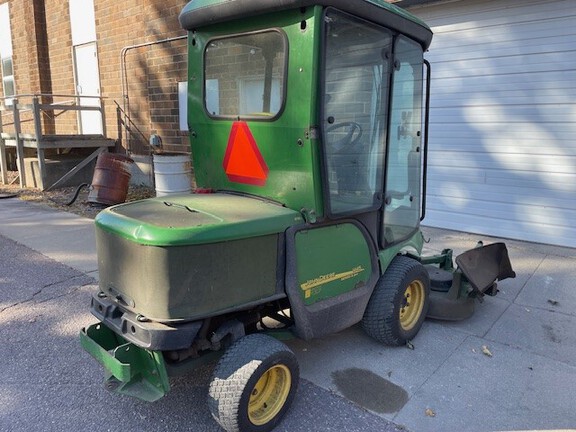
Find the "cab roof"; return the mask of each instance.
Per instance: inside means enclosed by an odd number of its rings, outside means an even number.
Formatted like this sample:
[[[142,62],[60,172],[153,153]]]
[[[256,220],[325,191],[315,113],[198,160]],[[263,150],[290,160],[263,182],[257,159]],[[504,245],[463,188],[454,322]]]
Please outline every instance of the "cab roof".
[[[191,0],[184,8],[179,17],[181,26],[188,31],[192,31],[208,25],[243,19],[269,13],[318,5],[325,7],[331,6],[348,13],[397,31],[419,41],[426,50],[432,41],[432,32],[426,24],[406,11],[383,0]]]

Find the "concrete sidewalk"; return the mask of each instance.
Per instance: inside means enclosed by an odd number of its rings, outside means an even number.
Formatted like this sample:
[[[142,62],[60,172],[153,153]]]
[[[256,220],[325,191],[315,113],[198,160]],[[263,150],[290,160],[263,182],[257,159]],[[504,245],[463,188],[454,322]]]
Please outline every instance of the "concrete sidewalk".
[[[414,431],[468,431],[547,430],[576,428],[576,288],[573,281],[576,267],[576,250],[507,240],[510,256],[517,278],[500,282],[500,294],[479,304],[475,315],[467,321],[451,323],[428,320],[413,343],[414,349],[385,347],[371,340],[357,326],[328,337],[307,342],[296,340],[288,342],[299,358],[303,378],[327,390],[335,392],[370,411]],[[92,220],[14,199],[2,199],[0,203],[0,234],[72,268],[97,279],[97,261]],[[473,247],[479,239],[487,243],[499,240],[476,235],[425,228],[425,236],[430,238],[429,250],[455,249],[455,255]]]

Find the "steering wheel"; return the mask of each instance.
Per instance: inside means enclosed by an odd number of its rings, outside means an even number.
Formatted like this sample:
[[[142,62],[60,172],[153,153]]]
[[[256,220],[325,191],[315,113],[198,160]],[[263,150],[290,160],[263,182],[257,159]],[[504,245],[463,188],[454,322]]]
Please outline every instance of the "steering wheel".
[[[346,128],[347,132],[345,136],[332,142],[331,144],[335,150],[335,153],[340,153],[345,150],[349,150],[357,145],[363,133],[361,126],[356,122],[349,121],[333,124],[326,129],[326,133],[333,132],[336,130]]]

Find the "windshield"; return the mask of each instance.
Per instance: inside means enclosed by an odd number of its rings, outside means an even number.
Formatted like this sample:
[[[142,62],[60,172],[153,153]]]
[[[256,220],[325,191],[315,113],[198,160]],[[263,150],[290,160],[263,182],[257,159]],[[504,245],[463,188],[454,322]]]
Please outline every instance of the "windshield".
[[[282,109],[284,92],[286,61],[286,48],[285,37],[278,31],[266,31],[212,40],[208,43],[205,54],[205,109],[212,117],[237,118],[258,118],[269,119],[275,117]]]
[[[383,166],[384,162],[389,86],[389,67],[392,45],[392,35],[388,30],[329,8],[326,14],[326,40],[324,64],[325,71],[323,103],[323,120],[326,194],[327,210],[330,215],[344,215],[379,208],[382,201]]]

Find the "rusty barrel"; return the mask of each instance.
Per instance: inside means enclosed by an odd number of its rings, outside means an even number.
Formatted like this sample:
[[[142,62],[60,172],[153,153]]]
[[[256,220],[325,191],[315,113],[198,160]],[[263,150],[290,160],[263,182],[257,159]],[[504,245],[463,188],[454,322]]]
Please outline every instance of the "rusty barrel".
[[[88,197],[88,202],[108,205],[112,205],[125,202],[128,190],[129,183],[131,176],[131,166],[134,161],[124,154],[103,152],[98,156],[90,190]]]

